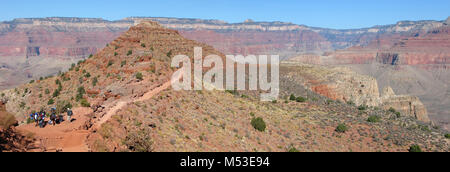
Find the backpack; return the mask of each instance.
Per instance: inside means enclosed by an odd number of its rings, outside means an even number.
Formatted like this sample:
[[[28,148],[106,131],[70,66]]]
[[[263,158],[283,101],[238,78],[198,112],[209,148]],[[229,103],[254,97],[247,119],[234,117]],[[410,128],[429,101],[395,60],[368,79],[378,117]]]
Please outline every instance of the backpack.
[[[68,116],[72,116],[73,114],[72,110],[70,110],[67,112]]]

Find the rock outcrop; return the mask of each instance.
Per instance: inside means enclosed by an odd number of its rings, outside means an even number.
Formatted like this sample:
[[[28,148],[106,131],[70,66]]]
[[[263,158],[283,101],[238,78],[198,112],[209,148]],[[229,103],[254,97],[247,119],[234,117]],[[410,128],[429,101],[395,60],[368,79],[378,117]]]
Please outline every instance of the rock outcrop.
[[[283,79],[290,80],[303,85],[320,95],[327,97],[333,100],[337,100],[358,105],[356,106],[364,105],[376,107],[381,107],[386,110],[393,108],[405,115],[414,117],[419,120],[425,122],[430,122],[426,108],[418,97],[406,95],[396,95],[393,90],[389,87],[384,88],[382,94],[380,94],[378,84],[376,79],[372,77],[358,74],[350,69],[345,67],[336,67],[332,68],[312,65],[299,64],[295,62],[285,62],[282,66],[282,72],[281,76]]]

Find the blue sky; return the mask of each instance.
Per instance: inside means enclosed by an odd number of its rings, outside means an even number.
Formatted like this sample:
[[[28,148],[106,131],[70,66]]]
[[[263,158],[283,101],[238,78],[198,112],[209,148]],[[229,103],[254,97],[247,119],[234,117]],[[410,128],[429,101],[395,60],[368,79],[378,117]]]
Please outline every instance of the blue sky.
[[[87,17],[104,18],[110,20],[116,20],[131,16],[172,17],[209,19],[218,19],[230,22],[241,22],[248,18],[258,21],[283,21],[312,26],[342,29],[347,28],[357,28],[368,27],[376,25],[391,24],[401,20],[443,20],[450,16],[450,0],[269,0],[149,0],[9,0],[1,2],[0,10],[0,21],[11,20],[15,18],[44,17]]]

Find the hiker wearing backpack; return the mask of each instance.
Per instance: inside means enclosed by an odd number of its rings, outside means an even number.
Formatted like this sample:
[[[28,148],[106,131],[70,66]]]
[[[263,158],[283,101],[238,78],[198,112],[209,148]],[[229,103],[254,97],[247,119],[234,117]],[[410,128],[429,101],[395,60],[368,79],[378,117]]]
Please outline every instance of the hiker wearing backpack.
[[[55,113],[52,113],[50,116],[50,121],[53,126],[57,125],[56,124],[56,119],[57,117]]]
[[[72,110],[69,108],[67,110],[67,118],[68,122],[72,122],[71,119],[71,118],[73,114]]]
[[[37,127],[39,125],[40,117],[38,113],[34,113],[35,127]]]
[[[40,128],[44,128],[45,126],[45,117],[44,113],[41,113],[39,119],[39,126]]]

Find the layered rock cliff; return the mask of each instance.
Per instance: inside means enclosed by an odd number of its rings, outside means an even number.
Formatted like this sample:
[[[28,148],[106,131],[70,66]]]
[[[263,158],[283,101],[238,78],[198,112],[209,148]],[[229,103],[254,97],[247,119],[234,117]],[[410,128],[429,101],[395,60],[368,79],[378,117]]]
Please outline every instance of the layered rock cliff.
[[[296,62],[286,61],[281,67],[281,72],[280,77],[293,83],[297,83],[305,86],[316,93],[331,99],[349,103],[357,106],[364,105],[376,107],[380,107],[386,110],[393,108],[401,113],[401,114],[414,117],[419,120],[425,122],[430,122],[426,108],[417,96],[405,95],[396,95],[390,86],[385,88],[382,94],[380,94],[378,84],[376,79],[372,77],[358,74],[350,69],[345,67],[334,67],[334,68],[311,65],[300,64]]]

